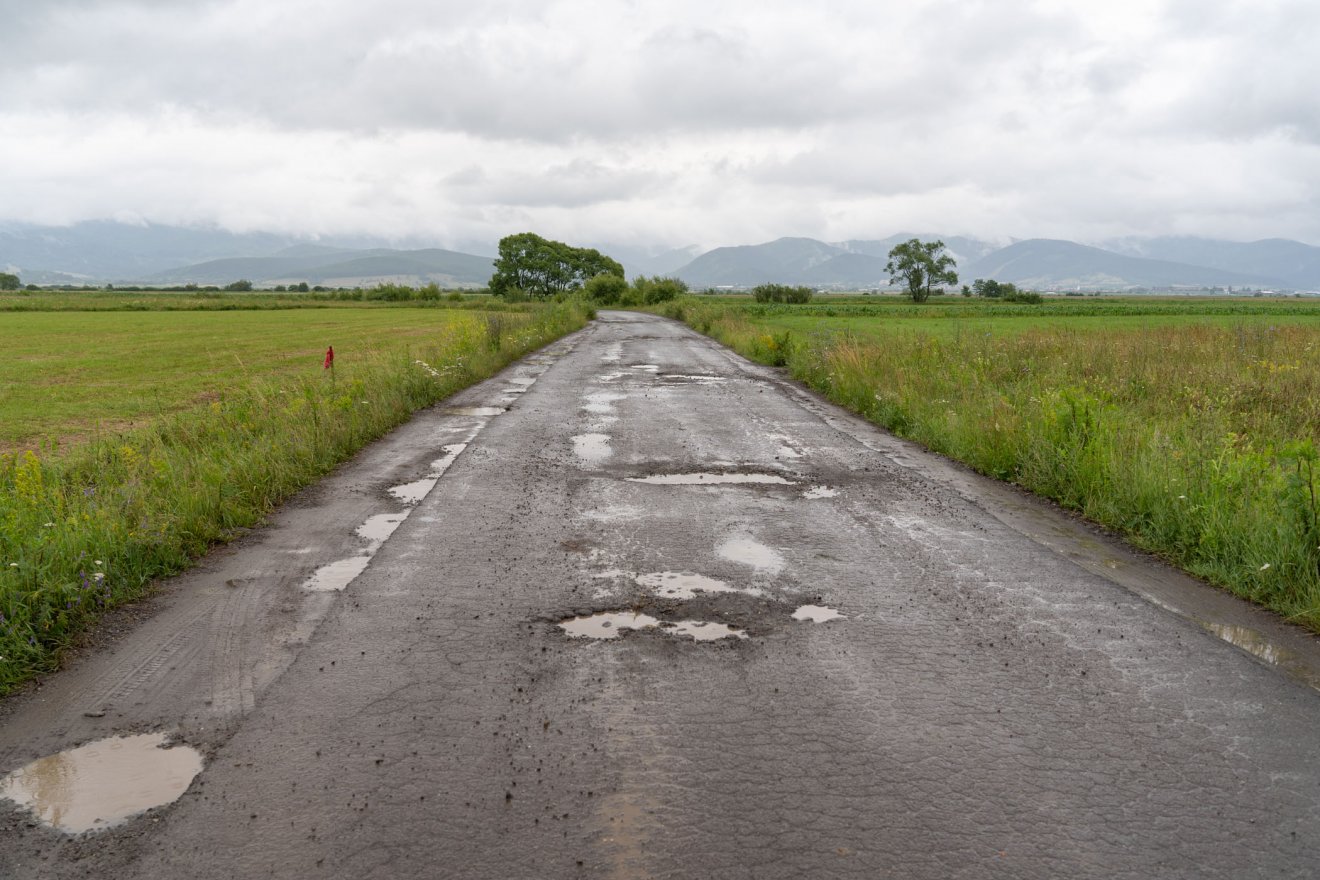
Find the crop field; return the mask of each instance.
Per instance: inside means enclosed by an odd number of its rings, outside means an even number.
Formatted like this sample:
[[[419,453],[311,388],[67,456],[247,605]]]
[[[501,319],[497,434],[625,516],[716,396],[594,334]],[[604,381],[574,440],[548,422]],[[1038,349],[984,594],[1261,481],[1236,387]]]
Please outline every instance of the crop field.
[[[767,306],[688,299],[660,308],[760,362],[781,366],[828,397],[897,433],[986,473],[1055,500],[1188,570],[1319,631],[1320,627],[1320,300],[1056,300],[1037,306],[954,302],[923,305],[826,303],[803,306]]]
[[[154,578],[180,570],[218,541],[260,521],[274,506],[422,408],[490,375],[508,363],[583,325],[588,313],[579,307],[445,303],[425,307],[306,302],[313,307],[272,309],[260,299],[210,298],[196,310],[179,309],[180,298],[108,298],[88,302],[91,311],[73,311],[67,298],[51,298],[49,311],[0,308],[0,332],[7,345],[0,367],[0,694],[57,660],[59,651],[103,610],[140,596]],[[334,370],[321,366],[329,345],[335,348]],[[143,309],[142,302],[158,302],[165,310]]]

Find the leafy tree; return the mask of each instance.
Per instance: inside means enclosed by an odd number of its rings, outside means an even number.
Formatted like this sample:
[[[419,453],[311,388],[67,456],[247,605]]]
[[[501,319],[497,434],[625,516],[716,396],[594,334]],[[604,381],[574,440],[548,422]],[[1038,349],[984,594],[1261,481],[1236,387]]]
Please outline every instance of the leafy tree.
[[[241,279],[225,286],[224,290],[229,291],[244,292],[253,290],[253,285],[251,281],[245,279]]]
[[[618,262],[593,249],[573,247],[564,243],[547,239],[530,232],[507,236],[499,242],[499,254],[489,286],[493,294],[504,296],[519,290],[537,298],[547,298],[582,287],[590,279],[603,273],[624,278],[624,269]]]
[[[890,275],[891,284],[901,282],[914,302],[924,302],[932,295],[932,286],[940,284],[957,284],[958,278],[953,269],[955,264],[952,257],[944,252],[944,243],[940,240],[924,243],[915,238],[891,248],[886,270]]]
[[[10,273],[0,273],[0,290],[11,291],[20,289],[21,285],[20,279],[18,275]]]

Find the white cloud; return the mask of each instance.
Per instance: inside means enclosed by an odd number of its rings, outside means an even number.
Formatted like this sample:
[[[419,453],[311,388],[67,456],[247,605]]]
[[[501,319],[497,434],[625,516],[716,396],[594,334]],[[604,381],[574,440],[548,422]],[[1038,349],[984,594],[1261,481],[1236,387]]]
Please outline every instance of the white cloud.
[[[40,4],[0,0],[9,35],[0,62],[0,218],[56,222],[115,216],[306,233],[354,232],[473,240],[531,228],[558,237],[714,244],[756,241],[779,234],[876,238],[904,228],[975,234],[1093,238],[1119,234],[1203,233],[1247,238],[1278,235],[1320,242],[1320,108],[1311,95],[1320,64],[1308,43],[1320,29],[1320,8],[1305,0],[1190,0],[1091,2],[988,0],[798,4],[661,2],[419,2],[57,0]]]

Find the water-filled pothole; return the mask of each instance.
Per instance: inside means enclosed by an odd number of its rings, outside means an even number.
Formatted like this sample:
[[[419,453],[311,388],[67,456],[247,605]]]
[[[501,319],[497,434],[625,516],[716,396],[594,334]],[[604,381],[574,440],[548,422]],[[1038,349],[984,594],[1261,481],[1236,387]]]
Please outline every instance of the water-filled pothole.
[[[819,499],[836,497],[839,494],[837,489],[823,485],[811,487],[803,493],[803,498],[808,499]]]
[[[162,748],[168,735],[157,733],[104,739],[34,761],[0,780],[0,794],[32,812],[45,824],[69,833],[105,830],[149,809],[171,803],[181,796],[204,766],[200,753],[189,747]]]
[[[303,591],[314,592],[342,591],[368,567],[373,554],[367,553],[336,561],[318,568],[302,586]]]
[[[711,385],[725,383],[728,379],[722,376],[703,374],[662,374],[657,377],[660,384],[677,385]]]
[[[716,549],[717,554],[722,558],[772,573],[776,573],[783,569],[785,563],[781,553],[747,536],[736,536],[725,540]]]
[[[470,416],[483,417],[493,417],[507,412],[507,408],[499,406],[451,406],[446,408],[442,411],[448,415]]]
[[[383,543],[396,531],[399,526],[408,516],[408,512],[401,512],[380,514],[371,516],[357,528],[356,533],[361,537],[375,544]]]
[[[835,609],[829,607],[808,604],[799,607],[792,614],[793,619],[799,621],[808,621],[816,623],[822,623],[837,619],[846,619],[846,616]]]
[[[609,435],[598,433],[591,433],[573,436],[574,454],[585,464],[598,464],[611,456],[610,439]]]
[[[763,596],[765,592],[756,588],[737,588],[717,579],[694,573],[666,571],[639,575],[635,578],[638,584],[665,598],[686,600],[696,598],[698,593],[739,593],[756,596]]]
[[[560,622],[558,625],[568,636],[576,638],[612,639],[620,637],[625,630],[646,628],[657,626],[660,621],[649,615],[630,612],[603,612],[595,614],[577,617]]]
[[[699,472],[695,473],[663,474],[626,478],[631,482],[661,485],[712,485],[735,484],[794,485],[794,482],[779,475],[764,473],[732,473]]]
[[[635,612],[601,612],[596,614],[580,616],[559,622],[558,626],[570,637],[603,640],[618,639],[627,630],[657,629],[664,634],[679,637],[690,637],[697,641],[714,641],[725,638],[748,639],[746,631],[725,624],[699,620],[663,621],[646,614]]]

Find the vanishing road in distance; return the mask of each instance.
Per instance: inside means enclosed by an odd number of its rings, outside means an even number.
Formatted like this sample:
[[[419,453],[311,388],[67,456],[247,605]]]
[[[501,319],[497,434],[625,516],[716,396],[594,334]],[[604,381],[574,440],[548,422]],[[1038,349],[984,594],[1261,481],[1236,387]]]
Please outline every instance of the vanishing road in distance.
[[[267,526],[213,555],[134,614],[113,618],[97,645],[0,713],[0,877],[154,878],[848,878],[1311,877],[1320,871],[1320,711],[1315,640],[1138,555],[1061,513],[898,440],[668,319],[608,311],[590,326],[415,419],[282,509]],[[135,759],[175,781],[146,784],[149,811],[82,788],[83,777]]]

